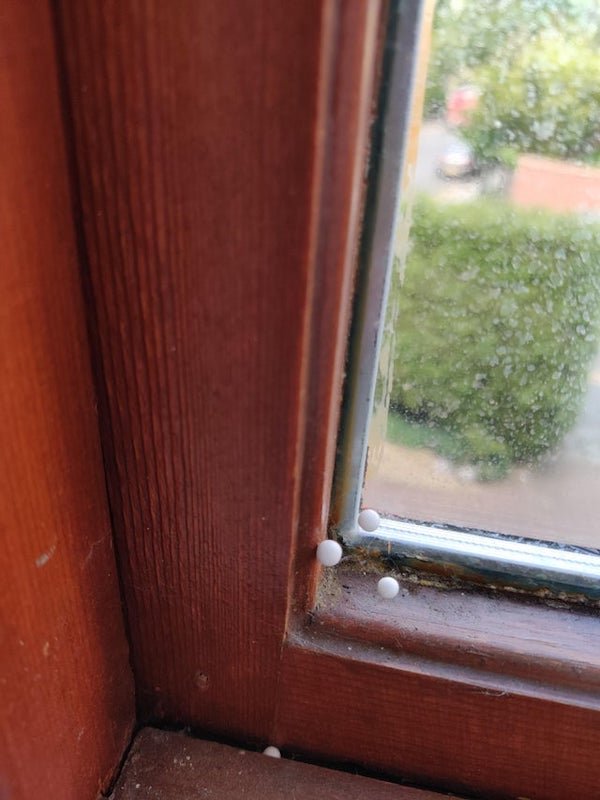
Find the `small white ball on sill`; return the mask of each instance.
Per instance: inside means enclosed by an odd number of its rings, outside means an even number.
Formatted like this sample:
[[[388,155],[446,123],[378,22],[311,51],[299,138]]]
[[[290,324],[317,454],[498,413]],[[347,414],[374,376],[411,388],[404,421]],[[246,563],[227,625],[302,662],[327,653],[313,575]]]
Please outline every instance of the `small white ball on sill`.
[[[394,577],[386,576],[379,580],[377,587],[377,591],[382,598],[390,600],[397,596],[400,587],[398,582]]]
[[[324,540],[318,545],[316,553],[317,559],[323,566],[329,567],[337,565],[341,560],[343,553],[342,547],[338,542],[331,539]]]
[[[382,522],[380,516],[374,509],[363,509],[358,516],[358,524],[365,532],[373,532],[377,530]]]
[[[281,752],[277,747],[273,746],[267,746],[263,751],[264,755],[275,758],[281,758]]]

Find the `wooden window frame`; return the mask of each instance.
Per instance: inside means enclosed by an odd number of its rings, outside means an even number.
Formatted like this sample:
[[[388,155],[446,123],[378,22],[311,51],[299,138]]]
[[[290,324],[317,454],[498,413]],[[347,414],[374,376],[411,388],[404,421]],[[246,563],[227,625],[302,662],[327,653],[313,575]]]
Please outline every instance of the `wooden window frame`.
[[[354,569],[323,581],[314,556],[316,544],[326,536],[343,373],[378,63],[389,4],[378,0],[267,0],[259,6],[251,0],[98,3],[94,0],[58,0],[55,39],[64,83],[64,117],[73,165],[74,201],[81,224],[80,249],[111,511],[140,723],[190,726],[198,732],[256,745],[274,744],[315,759],[354,764],[426,786],[495,798],[522,797],[558,800],[600,797],[600,720],[598,619],[583,607],[552,608],[540,600],[404,583],[403,596],[392,606],[375,601],[371,578]]]

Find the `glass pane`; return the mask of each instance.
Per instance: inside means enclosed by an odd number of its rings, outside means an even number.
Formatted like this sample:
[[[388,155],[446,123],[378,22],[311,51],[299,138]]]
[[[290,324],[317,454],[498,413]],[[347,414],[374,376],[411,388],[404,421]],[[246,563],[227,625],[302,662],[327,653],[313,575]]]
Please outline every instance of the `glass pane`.
[[[412,127],[416,162],[404,172],[405,187],[369,443],[369,457],[362,504],[410,520],[434,522],[600,548],[600,531],[595,503],[600,494],[600,10],[594,0],[438,0],[430,43],[426,34],[422,54],[431,47],[421,124]]]

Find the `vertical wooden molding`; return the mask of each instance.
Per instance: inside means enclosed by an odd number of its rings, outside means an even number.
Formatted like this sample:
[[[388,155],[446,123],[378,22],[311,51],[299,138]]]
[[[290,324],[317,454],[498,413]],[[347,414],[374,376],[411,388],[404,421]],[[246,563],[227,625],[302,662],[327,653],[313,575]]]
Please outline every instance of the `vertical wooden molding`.
[[[275,698],[273,688],[285,627],[288,571],[295,521],[292,512],[296,481],[303,329],[309,274],[308,252],[322,4],[316,0],[291,4],[278,2],[106,2],[62,0],[60,10],[77,147],[83,214],[115,452],[110,488],[127,603],[140,712],[144,719],[188,721],[231,735],[264,737],[273,718]]]
[[[319,571],[314,555],[317,542],[326,537],[350,314],[362,209],[364,182],[368,159],[368,144],[376,79],[380,30],[384,10],[380,0],[332,2],[330,28],[324,46],[326,85],[323,89],[321,112],[319,116],[322,153],[315,178],[312,279],[308,324],[309,336],[306,349],[305,427],[304,431],[298,537],[290,589],[295,594],[290,608],[301,618],[314,604]]]
[[[134,697],[113,550],[76,250],[50,8],[46,2],[6,0],[1,20],[0,137],[2,141],[0,212],[1,267],[0,272],[0,373],[3,379],[0,394],[0,527],[2,531],[0,601],[0,796],[17,800],[46,796],[68,800],[93,800],[107,785],[127,746],[134,722]]]
[[[351,60],[365,58],[372,13],[362,2],[253,0],[177,0],[173,3],[60,0],[85,228],[115,457],[110,473],[110,489],[128,611],[141,718],[189,722],[208,730],[262,741],[272,729],[282,644],[286,633],[290,580],[298,531],[304,556],[311,550],[314,522],[298,524],[298,505],[309,497],[303,475],[314,471],[313,487],[328,480],[333,412],[339,378],[342,321],[347,313],[349,232],[355,223],[357,199],[352,184],[358,168],[353,148],[360,139],[356,115],[364,113],[365,86],[349,86],[362,72]],[[325,49],[339,47],[340,36],[347,40],[349,75],[341,95],[325,86],[324,63],[334,64]],[[319,163],[334,152],[324,91],[338,104],[335,125],[340,149],[333,165]],[[306,457],[304,433],[318,424],[324,452]],[[327,223],[338,231],[326,241],[314,232]],[[307,516],[323,520],[322,495]],[[326,183],[342,180],[335,198]],[[347,189],[343,210],[331,208]],[[329,221],[315,217],[316,201]],[[323,383],[315,394],[316,368]],[[343,303],[333,292],[343,284]]]

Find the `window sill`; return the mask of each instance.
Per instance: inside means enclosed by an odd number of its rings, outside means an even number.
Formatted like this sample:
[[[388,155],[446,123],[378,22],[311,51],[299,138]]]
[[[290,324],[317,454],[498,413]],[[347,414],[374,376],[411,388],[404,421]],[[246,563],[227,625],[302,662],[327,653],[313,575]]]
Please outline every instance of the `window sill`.
[[[490,592],[486,594],[465,588],[438,588],[408,581],[401,582],[401,593],[395,601],[382,600],[375,591],[376,577],[369,574],[340,570],[315,620],[320,636],[328,633],[368,644],[375,643],[402,658],[422,658],[433,664],[451,666],[453,672],[460,668],[481,672],[483,681],[500,680],[534,681],[538,693],[544,686],[547,693],[575,693],[584,701],[597,705],[600,694],[600,627],[595,613],[578,606],[549,605],[535,599]]]
[[[483,793],[486,798],[526,797],[550,800],[599,796],[600,774],[597,752],[600,733],[600,632],[597,619],[582,608],[553,608],[531,600],[404,584],[401,595],[393,602],[380,600],[374,591],[375,577],[340,570],[310,624],[292,633],[284,652],[282,703],[278,713],[277,743],[302,752],[356,763],[427,786],[462,793]]]
[[[146,728],[141,731],[135,739],[111,800],[196,800],[200,797],[225,798],[254,798],[258,800],[271,800],[275,798],[302,798],[306,800],[339,800],[343,798],[358,797],[368,800],[440,800],[445,795],[413,789],[286,759],[273,759],[258,753],[191,738],[183,734]]]

